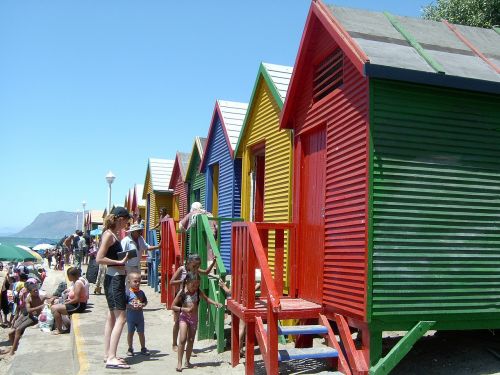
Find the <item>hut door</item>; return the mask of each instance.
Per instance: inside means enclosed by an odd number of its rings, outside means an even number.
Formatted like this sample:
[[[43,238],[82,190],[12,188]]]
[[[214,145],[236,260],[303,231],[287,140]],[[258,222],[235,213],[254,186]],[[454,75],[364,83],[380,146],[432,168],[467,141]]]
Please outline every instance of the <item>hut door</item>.
[[[257,222],[264,222],[264,189],[265,167],[265,158],[264,154],[254,156],[254,164],[252,174],[252,204],[253,204],[251,217],[252,221]]]
[[[298,277],[299,297],[318,303],[322,303],[322,288],[324,245],[324,217],[325,195],[325,156],[326,136],[325,127],[320,130],[307,133],[300,137],[301,146],[300,177],[299,218],[298,233],[299,237],[298,248],[299,273]]]
[[[173,196],[173,215],[174,220],[181,220],[180,216],[179,197],[178,193]]]
[[[217,217],[218,215],[218,206],[219,174],[219,164],[213,164],[210,169],[212,185],[211,186],[211,207],[206,209],[209,209],[213,215],[213,216]]]

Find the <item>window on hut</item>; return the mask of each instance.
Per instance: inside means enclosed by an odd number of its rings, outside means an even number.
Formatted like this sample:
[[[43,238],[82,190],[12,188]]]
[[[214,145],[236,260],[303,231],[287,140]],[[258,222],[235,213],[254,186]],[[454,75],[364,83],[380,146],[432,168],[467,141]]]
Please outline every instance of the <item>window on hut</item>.
[[[339,48],[324,59],[315,69],[313,79],[313,101],[316,102],[327,96],[329,94],[342,85],[343,81],[343,51]]]

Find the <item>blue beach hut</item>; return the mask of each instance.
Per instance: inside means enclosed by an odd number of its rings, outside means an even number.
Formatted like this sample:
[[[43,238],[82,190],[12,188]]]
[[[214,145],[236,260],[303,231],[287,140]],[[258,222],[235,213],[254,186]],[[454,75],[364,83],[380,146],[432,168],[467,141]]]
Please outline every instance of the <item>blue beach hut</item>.
[[[205,174],[206,180],[205,208],[217,217],[227,217],[231,218],[240,217],[241,185],[241,159],[234,159],[234,152],[246,113],[249,104],[245,103],[217,100],[215,106],[207,138],[206,148],[200,166],[200,172]],[[231,252],[231,222],[222,222],[219,230],[221,255],[227,271],[231,272],[230,256]]]

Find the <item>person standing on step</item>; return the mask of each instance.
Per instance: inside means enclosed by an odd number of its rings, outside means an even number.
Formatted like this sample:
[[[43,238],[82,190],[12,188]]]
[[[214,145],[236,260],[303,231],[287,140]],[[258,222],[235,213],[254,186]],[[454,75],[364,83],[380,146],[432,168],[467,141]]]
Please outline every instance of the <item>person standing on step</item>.
[[[96,258],[98,264],[107,265],[107,269],[104,283],[104,287],[109,310],[107,317],[104,334],[104,349],[106,368],[111,369],[128,369],[131,367],[122,359],[116,357],[117,349],[121,334],[126,321],[125,266],[128,259],[128,253],[121,261],[118,254],[122,249],[118,235],[126,226],[131,216],[126,209],[122,207],[115,207],[106,218],[105,223],[105,228]]]

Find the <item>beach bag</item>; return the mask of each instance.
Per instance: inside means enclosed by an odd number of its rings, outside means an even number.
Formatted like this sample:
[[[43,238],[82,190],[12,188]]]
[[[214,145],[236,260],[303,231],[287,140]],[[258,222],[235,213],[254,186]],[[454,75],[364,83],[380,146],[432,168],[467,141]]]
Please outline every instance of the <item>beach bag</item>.
[[[50,308],[47,304],[44,308],[38,318],[39,323],[38,324],[40,329],[44,332],[49,333],[52,329],[54,322],[54,318]]]

